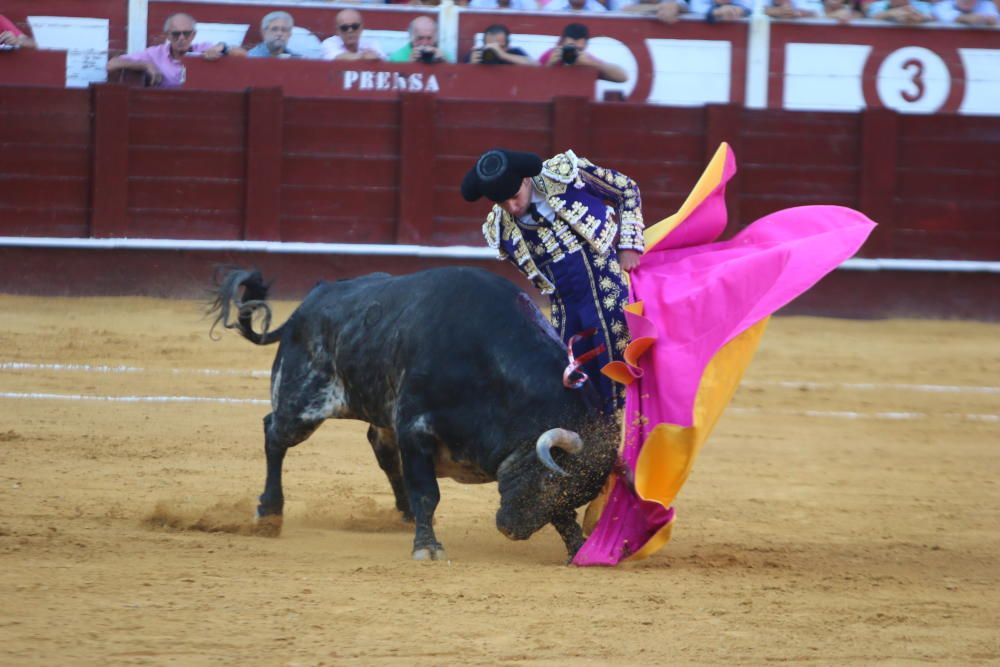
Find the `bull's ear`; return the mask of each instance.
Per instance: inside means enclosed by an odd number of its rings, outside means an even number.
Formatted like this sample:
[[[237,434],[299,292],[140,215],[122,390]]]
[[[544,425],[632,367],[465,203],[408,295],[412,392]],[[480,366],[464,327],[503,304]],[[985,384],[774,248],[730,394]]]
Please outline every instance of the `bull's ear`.
[[[480,189],[480,180],[474,167],[467,172],[463,180],[461,186],[461,192],[464,199],[469,202],[473,202],[479,200],[482,196]]]

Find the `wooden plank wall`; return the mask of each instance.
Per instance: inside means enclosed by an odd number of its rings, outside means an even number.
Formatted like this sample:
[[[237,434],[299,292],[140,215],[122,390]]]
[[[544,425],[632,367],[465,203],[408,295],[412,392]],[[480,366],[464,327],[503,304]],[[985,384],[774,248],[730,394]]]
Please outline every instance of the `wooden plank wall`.
[[[285,99],[283,119],[283,153],[281,183],[281,240],[308,241],[391,243],[395,239],[398,203],[400,111],[397,103],[389,101],[368,102],[345,100]]]
[[[899,133],[895,162],[896,186],[892,194],[892,228],[890,252],[893,256],[924,256],[932,248],[934,258],[996,260],[1000,255],[1000,118],[948,116],[943,117],[899,116]]]
[[[253,89],[244,93],[145,90],[110,84],[83,90],[0,86],[0,235],[237,239],[381,243],[481,244],[480,225],[488,204],[464,202],[459,193],[460,180],[480,152],[496,145],[548,154],[571,148],[596,162],[626,172],[641,184],[647,221],[657,221],[677,209],[721,140],[732,144],[740,167],[728,190],[731,233],[763,215],[788,206],[823,203],[858,207],[882,225],[862,251],[865,256],[995,260],[1000,246],[1000,117],[902,116],[882,109],[850,114],[749,110],[734,106],[673,108],[559,98],[550,103],[439,100],[426,94],[404,95],[401,100],[374,101],[285,98],[279,89]]]
[[[243,238],[246,120],[246,100],[244,95],[231,93],[202,93],[192,100],[187,92],[135,90],[127,98],[128,192],[128,236],[158,238],[205,238],[236,239]]]
[[[37,87],[0,87],[0,234],[18,236],[45,236],[76,237],[89,235],[90,188],[91,116],[87,90]]]

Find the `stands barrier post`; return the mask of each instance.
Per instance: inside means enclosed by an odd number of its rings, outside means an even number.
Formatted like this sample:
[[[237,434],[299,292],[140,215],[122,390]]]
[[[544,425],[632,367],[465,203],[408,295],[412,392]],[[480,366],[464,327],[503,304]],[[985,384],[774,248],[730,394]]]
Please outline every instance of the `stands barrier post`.
[[[706,165],[722,142],[727,142],[739,161],[742,147],[741,135],[743,116],[746,112],[737,104],[711,104],[704,107],[705,121],[705,138],[704,157]],[[740,210],[740,198],[742,190],[741,172],[738,170],[726,186],[726,197],[729,216],[725,236],[730,236],[751,221],[742,221]]]
[[[149,0],[128,0],[127,29],[127,46],[126,53],[134,53],[142,50],[147,47],[147,34],[148,8]]]
[[[438,34],[438,47],[451,57],[454,62],[459,62],[458,46],[460,10],[452,0],[442,0],[437,10]]]
[[[93,146],[91,170],[91,211],[89,223],[91,237],[127,238],[129,229],[128,202],[129,97],[130,88],[117,84],[96,84],[91,86],[91,108],[93,115]]]
[[[553,154],[572,149],[576,154],[585,156],[589,154],[589,132],[590,102],[587,98],[579,97],[558,96],[553,99],[552,108],[551,130],[552,144],[549,153]]]
[[[399,152],[400,180],[398,207],[398,226],[396,232],[396,242],[403,244],[430,243],[433,225],[435,134],[434,129],[435,95],[427,93],[407,93],[400,96],[400,148]]]
[[[281,169],[283,152],[283,116],[284,98],[281,88],[250,88],[246,95],[246,149],[245,160],[246,168],[243,224],[243,238],[249,240],[280,240]]]
[[[770,18],[764,12],[764,0],[756,0],[752,14],[747,23],[748,35],[746,61],[745,104],[747,108],[766,108],[768,103],[769,65],[770,43]]]
[[[867,255],[872,256],[891,256],[891,231],[894,227],[894,202],[898,155],[899,129],[899,115],[890,109],[869,107],[861,112],[860,153],[861,159],[859,181],[858,208],[881,226],[879,231],[873,234],[866,245]]]

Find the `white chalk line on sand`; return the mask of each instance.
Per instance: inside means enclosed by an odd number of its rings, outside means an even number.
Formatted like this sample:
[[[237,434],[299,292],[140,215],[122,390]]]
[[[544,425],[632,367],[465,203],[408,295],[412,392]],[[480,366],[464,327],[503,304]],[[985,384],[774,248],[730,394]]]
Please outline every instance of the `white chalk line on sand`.
[[[25,392],[0,392],[0,399],[59,400],[128,403],[209,403],[232,404],[270,405],[270,401],[263,399],[247,399],[224,397],[178,396],[107,396]]]
[[[268,378],[271,372],[264,370],[185,368],[149,368],[125,365],[105,365],[16,362],[0,362],[0,370],[78,372],[112,374],[138,374],[164,372],[174,375],[193,375]],[[744,381],[742,385],[748,387],[777,387],[803,390],[821,390],[840,389],[864,391],[879,391],[887,389],[931,393],[939,393],[1000,394],[1000,386],[950,385],[904,383],[848,383],[797,381]]]
[[[955,419],[963,421],[990,423],[1000,423],[1000,415],[967,413],[932,413],[908,411],[891,411],[869,412],[844,411],[802,410],[789,410],[769,408],[756,408],[732,406],[726,410],[735,414],[754,415],[771,415],[859,420],[915,421],[934,418]]]
[[[932,393],[961,393],[984,394],[1000,394],[1000,387],[994,386],[919,384],[905,383],[843,383],[800,381],[745,381],[741,384],[748,387],[767,386],[795,389],[818,390],[841,389],[865,391],[879,391],[887,389]]]
[[[107,374],[138,374],[164,372],[176,375],[193,375],[243,377],[269,377],[271,372],[264,370],[214,369],[182,368],[150,369],[142,367],[123,365],[60,364],[50,363],[10,362],[0,362],[0,370],[45,371],[98,373]]]
[[[775,414],[785,416],[863,420],[867,419],[876,420],[907,421],[940,418],[989,423],[1000,423],[1000,415],[960,413],[889,412],[824,411],[820,410],[792,410],[734,407],[730,407],[730,411],[736,414]],[[0,392],[0,399],[54,400],[126,403],[214,403],[225,404],[270,405],[270,401],[263,399],[247,399],[223,397],[175,396],[107,396],[22,392]]]

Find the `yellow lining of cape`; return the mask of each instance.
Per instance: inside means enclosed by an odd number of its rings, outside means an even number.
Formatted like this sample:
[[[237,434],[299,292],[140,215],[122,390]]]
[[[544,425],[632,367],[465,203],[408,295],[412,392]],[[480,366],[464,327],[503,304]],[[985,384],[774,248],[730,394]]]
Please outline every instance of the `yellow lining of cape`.
[[[703,172],[696,184],[681,207],[676,213],[645,229],[643,233],[646,251],[652,248],[657,244],[687,218],[694,209],[698,206],[720,185],[726,164],[729,147],[724,141],[718,148],[709,164]]]

